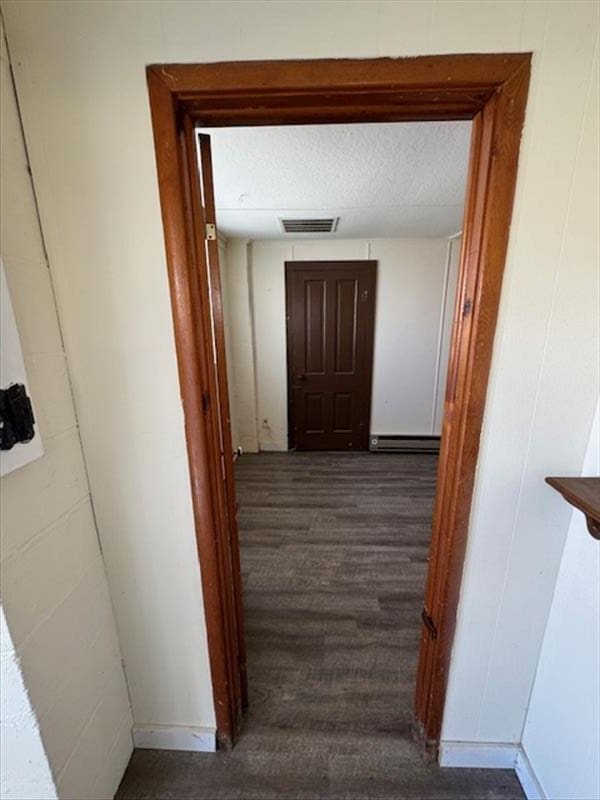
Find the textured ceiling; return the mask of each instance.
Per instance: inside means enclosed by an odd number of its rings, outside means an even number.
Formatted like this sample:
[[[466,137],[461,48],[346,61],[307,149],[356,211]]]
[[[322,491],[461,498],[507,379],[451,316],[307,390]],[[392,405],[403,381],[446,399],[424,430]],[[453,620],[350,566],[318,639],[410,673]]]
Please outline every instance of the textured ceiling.
[[[461,228],[470,131],[470,122],[411,123],[223,128],[209,130],[212,146],[218,229],[225,235],[253,238],[294,238],[299,234],[283,234],[279,221],[281,217],[306,217],[340,216],[337,231],[326,238],[397,237],[434,237],[451,235]]]

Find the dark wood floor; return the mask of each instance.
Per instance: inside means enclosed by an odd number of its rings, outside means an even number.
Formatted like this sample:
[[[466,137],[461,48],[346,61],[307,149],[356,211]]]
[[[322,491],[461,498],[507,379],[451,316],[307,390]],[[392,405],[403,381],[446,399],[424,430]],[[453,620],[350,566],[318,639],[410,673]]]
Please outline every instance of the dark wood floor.
[[[435,484],[435,456],[421,454],[293,453],[244,455],[236,465],[248,655],[250,709],[244,731],[233,752],[214,755],[160,751],[135,751],[118,794],[118,800],[184,798],[230,799],[365,798],[449,799],[518,798],[524,797],[513,771],[442,769],[424,759],[410,732],[422,604]]]

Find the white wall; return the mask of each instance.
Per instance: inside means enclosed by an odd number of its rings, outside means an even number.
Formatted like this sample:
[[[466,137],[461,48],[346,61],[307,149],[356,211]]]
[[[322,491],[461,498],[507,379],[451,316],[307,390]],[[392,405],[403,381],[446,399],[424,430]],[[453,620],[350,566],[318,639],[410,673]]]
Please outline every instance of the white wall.
[[[55,800],[57,796],[55,786],[42,742],[38,724],[23,682],[23,677],[16,652],[7,627],[3,608],[0,607],[0,677],[2,689],[0,693],[0,762],[2,766],[0,773],[0,796],[5,800]]]
[[[448,242],[444,239],[398,239],[394,240],[371,240],[368,249],[369,257],[378,261],[378,279],[376,309],[371,432],[384,435],[440,435],[442,422],[435,424],[436,397],[444,392],[446,369],[438,373],[438,362],[447,362],[449,339],[443,341],[444,350],[439,354],[440,337],[445,326],[444,313],[452,315],[454,296],[449,299],[449,309],[444,308],[444,293],[447,266],[457,268],[457,262],[449,263],[447,259]]]
[[[130,219],[124,230],[119,227],[135,207],[146,217],[158,213],[151,127],[149,123],[144,64],[162,57],[158,46],[159,7],[143,3],[70,3],[55,6],[36,3],[3,7],[7,30],[13,20],[15,71],[36,69],[31,58],[20,53],[21,20],[37,43],[33,48],[40,53],[45,49],[43,74],[55,76],[58,93],[50,110],[39,97],[26,112],[27,100],[22,97],[26,128],[45,116],[42,152],[29,136],[33,169],[39,172],[37,185],[50,262],[70,365],[94,506],[117,622],[136,727],[144,729],[160,724],[214,728],[214,714],[197,552],[196,548],[161,228]],[[85,111],[69,107],[80,91],[91,91],[95,101]],[[59,77],[61,56],[71,50],[68,42],[81,44],[71,51],[68,76]],[[51,156],[51,141],[60,128],[66,149]],[[68,487],[80,477],[77,472],[63,477]],[[131,168],[138,172],[133,184],[124,176]],[[66,41],[61,45],[55,34],[69,30]],[[102,77],[112,79],[103,90]],[[116,183],[103,181],[111,173]]]
[[[236,430],[254,433],[256,417],[260,450],[287,450],[287,383],[285,297],[285,260],[372,259],[378,261],[374,351],[371,432],[380,435],[429,435],[441,433],[441,417],[436,418],[436,397],[443,397],[449,344],[445,316],[452,316],[458,259],[447,259],[448,246],[445,239],[417,239],[289,241],[269,240],[251,242],[249,246],[251,289],[252,322],[247,320],[248,312],[236,303],[239,313],[229,319],[230,336],[255,346],[257,414],[235,422]],[[238,295],[246,290],[244,275],[228,268],[228,293],[241,280]],[[254,354],[245,351],[243,359],[236,362],[234,372],[251,369]],[[445,298],[447,278],[452,296]],[[230,238],[229,248],[241,249]],[[248,324],[253,324],[253,338],[248,333]],[[438,359],[443,368],[438,373]]]
[[[591,242],[595,233],[593,123],[586,109],[598,30],[595,2],[497,0],[475,3],[468,0],[385,2],[361,0],[343,6],[322,0],[317,14],[307,13],[305,2],[83,2],[7,0],[3,6],[69,359],[94,498],[137,719],[167,722],[191,718],[212,724],[213,713],[169,303],[156,174],[144,66],[153,62],[293,58],[394,56],[433,53],[535,51],[503,295],[493,359],[444,730],[447,739],[519,741],[568,524],[569,512],[548,502],[543,474],[580,471],[597,397],[597,343],[594,330],[596,261]],[[108,407],[112,413],[110,434],[104,429]]]
[[[258,241],[251,244],[251,297],[255,351],[257,411],[259,449],[264,450],[287,450],[287,390],[285,296],[284,261],[293,255],[290,243],[277,241]]]
[[[232,435],[233,448],[242,447],[245,452],[257,452],[258,446],[255,374],[253,332],[251,313],[248,253],[248,240],[230,239],[221,255],[220,265],[223,282],[222,291],[224,311],[224,321],[227,350],[227,359]]]
[[[113,796],[132,750],[131,731],[132,720],[113,613],[99,546],[51,283],[43,248],[9,69],[8,56],[3,47],[1,61],[0,170],[2,182],[2,253],[45,455],[3,477],[1,489],[2,525],[0,551],[3,608],[12,640],[6,633],[2,688],[3,711],[2,772],[8,783],[1,797],[21,797],[102,798]]]
[[[597,5],[550,3],[549,7],[525,6],[527,26],[544,11],[543,52],[535,59],[514,216],[487,402],[442,738],[457,741],[519,742],[569,523],[570,509],[548,494],[544,476],[580,474],[598,396],[600,358],[598,328],[598,230]]]
[[[600,543],[589,534],[584,515],[579,511],[573,511],[532,693],[523,734],[523,748],[546,797],[567,800],[596,800],[600,795],[600,627]],[[600,475],[600,431],[597,411],[582,474],[596,476]],[[548,502],[554,505],[567,502],[548,488]]]

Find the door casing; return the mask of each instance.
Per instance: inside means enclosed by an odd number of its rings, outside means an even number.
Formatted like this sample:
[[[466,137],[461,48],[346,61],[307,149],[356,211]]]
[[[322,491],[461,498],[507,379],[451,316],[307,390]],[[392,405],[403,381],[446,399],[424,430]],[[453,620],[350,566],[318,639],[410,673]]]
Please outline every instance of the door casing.
[[[206,377],[213,358],[212,343],[206,335],[212,300],[210,288],[196,277],[207,269],[204,233],[193,200],[198,174],[193,170],[194,127],[450,120],[473,120],[458,292],[454,317],[430,555],[415,702],[416,722],[425,741],[434,744],[439,740],[454,633],[481,430],[511,218],[519,153],[529,82],[531,54],[452,55],[405,58],[262,61],[150,65],[147,74],[181,395],[183,406],[197,544],[201,574],[218,737],[222,746],[233,743],[239,724],[231,688],[240,685],[238,669],[224,634],[236,626],[229,617],[240,599],[226,564],[232,561],[230,541],[221,541],[213,480],[222,474],[221,454],[215,450],[213,428],[220,424],[218,385]]]

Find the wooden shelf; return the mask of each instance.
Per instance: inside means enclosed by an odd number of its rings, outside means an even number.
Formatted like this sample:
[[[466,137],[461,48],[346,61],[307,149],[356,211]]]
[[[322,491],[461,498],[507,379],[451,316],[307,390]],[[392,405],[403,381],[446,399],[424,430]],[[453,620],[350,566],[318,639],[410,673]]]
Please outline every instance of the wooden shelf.
[[[600,477],[573,478],[563,477],[546,477],[546,482],[560,493],[573,506],[583,512],[586,517],[588,530],[594,538],[600,540]]]

